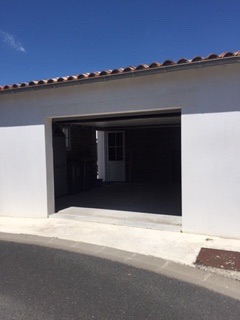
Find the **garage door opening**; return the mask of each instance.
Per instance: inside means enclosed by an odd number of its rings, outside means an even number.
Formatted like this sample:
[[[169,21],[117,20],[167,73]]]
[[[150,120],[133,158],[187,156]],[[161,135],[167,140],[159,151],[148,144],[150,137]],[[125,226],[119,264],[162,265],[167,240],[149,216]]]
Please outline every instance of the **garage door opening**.
[[[179,112],[158,115],[131,117],[88,119],[54,119],[53,124],[54,177],[55,193],[55,207],[57,212],[80,208],[112,210],[181,216],[181,116]]]

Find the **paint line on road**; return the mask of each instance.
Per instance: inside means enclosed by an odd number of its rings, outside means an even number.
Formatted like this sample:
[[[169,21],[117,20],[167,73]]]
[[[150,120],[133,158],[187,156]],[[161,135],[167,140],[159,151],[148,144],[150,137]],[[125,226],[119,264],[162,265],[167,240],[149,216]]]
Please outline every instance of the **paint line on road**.
[[[211,273],[207,274],[205,278],[202,280],[205,281],[209,278],[210,274]]]
[[[130,260],[134,258],[136,255],[136,253],[134,253],[129,257],[127,257],[124,261],[124,263],[126,263]]]

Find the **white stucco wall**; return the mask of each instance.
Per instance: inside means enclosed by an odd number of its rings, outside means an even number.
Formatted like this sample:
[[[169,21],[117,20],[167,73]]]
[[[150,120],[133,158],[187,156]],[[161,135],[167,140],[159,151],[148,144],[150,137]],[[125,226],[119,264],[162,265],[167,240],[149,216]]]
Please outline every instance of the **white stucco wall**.
[[[182,154],[182,189],[183,231],[240,238],[240,172],[239,168],[240,150],[240,112],[212,113],[188,115],[182,115],[182,139],[183,143]]]
[[[239,77],[240,63],[191,69],[108,81],[96,82],[66,87],[59,87],[0,95],[0,137],[1,141],[0,174],[0,215],[44,217],[54,211],[53,194],[53,173],[50,118],[73,116],[89,116],[123,114],[138,112],[149,112],[180,108],[182,112],[182,192],[183,214],[183,230],[189,232],[196,232],[234,237],[240,237],[237,228],[240,224],[239,203],[239,186],[240,166],[236,165],[239,157],[239,141],[240,81]]]
[[[42,125],[26,126],[22,126],[0,127],[0,137],[1,141],[0,156],[1,161],[0,170],[0,215],[8,216],[29,217],[33,216],[37,218],[47,217],[47,186],[46,167],[45,140],[45,129],[43,123]]]

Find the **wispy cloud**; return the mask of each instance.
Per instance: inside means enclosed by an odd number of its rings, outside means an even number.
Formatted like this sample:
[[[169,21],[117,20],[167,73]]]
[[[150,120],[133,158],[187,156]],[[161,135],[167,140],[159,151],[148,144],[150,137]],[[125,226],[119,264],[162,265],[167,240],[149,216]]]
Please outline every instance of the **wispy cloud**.
[[[26,52],[25,48],[23,47],[21,43],[16,40],[14,36],[8,33],[1,30],[0,31],[0,37],[2,40],[2,41],[6,42],[7,45],[16,50],[22,52]]]

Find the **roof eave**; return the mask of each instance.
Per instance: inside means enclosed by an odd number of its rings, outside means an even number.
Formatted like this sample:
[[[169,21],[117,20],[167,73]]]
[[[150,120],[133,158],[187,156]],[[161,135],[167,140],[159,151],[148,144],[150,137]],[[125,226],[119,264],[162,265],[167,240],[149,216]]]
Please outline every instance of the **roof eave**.
[[[8,89],[0,90],[0,94],[6,94],[22,92],[40,90],[70,86],[83,84],[95,82],[109,81],[127,78],[132,77],[145,76],[153,74],[156,74],[170,72],[199,68],[238,63],[240,62],[240,56],[232,56],[234,57],[216,58],[218,59],[205,60],[193,62],[163,66],[163,65],[156,67],[139,70],[132,70],[127,72],[123,72],[114,74],[100,75],[96,77],[85,78],[79,79],[75,79],[66,81],[50,83],[40,84],[30,86],[10,88]]]

